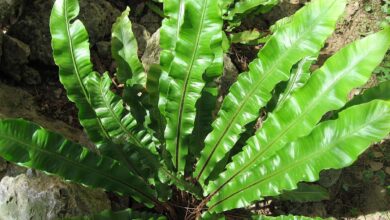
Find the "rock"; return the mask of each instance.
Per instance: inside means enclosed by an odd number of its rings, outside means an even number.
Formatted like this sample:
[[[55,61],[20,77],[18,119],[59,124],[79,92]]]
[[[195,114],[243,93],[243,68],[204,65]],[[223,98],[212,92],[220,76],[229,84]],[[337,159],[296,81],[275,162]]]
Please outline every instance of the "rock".
[[[223,75],[220,81],[220,85],[222,93],[223,94],[227,94],[230,87],[237,79],[239,73],[236,67],[232,61],[229,56],[225,55],[224,58],[224,70]]]
[[[376,158],[380,158],[384,157],[384,154],[382,152],[378,151],[373,151],[372,153],[375,159]]]
[[[16,17],[18,17],[21,11],[21,9],[24,3],[24,0],[0,0],[0,27],[4,26],[11,23],[15,18]]]
[[[3,45],[3,55],[1,61],[1,71],[5,74],[9,76],[13,79],[17,81],[21,81],[23,71],[28,62],[29,57],[31,52],[29,46],[17,39],[4,34]]]
[[[23,174],[27,172],[27,168],[15,165],[15,164],[10,163],[7,165],[7,169],[6,172],[4,176],[13,177],[15,177],[19,175]]]
[[[155,33],[161,26],[161,22],[162,18],[161,18],[157,15],[151,11],[149,9],[148,11],[140,20],[139,24],[143,25],[150,33]]]
[[[386,212],[377,212],[373,214],[371,214],[359,216],[354,220],[389,220],[390,212],[388,211],[384,211]]]
[[[29,85],[36,85],[41,83],[41,77],[39,72],[31,67],[27,66],[31,52],[30,48],[28,45],[17,39],[9,36],[5,34],[3,38],[4,43],[3,48],[3,52],[2,50],[4,56],[1,56],[1,66],[0,68],[1,72],[10,77],[14,80],[18,81],[22,81]]]
[[[319,184],[324,187],[328,188],[334,185],[339,179],[341,175],[342,171],[343,170],[339,170],[331,169],[329,170],[325,170],[320,173],[320,175]]]
[[[142,25],[136,23],[132,23],[132,28],[134,35],[136,38],[138,44],[139,54],[141,56],[143,55],[147,46],[147,43],[151,37],[150,34],[146,28]]]
[[[377,171],[381,170],[383,167],[384,166],[383,163],[374,161],[369,161],[370,170],[374,172]]]
[[[49,28],[49,20],[52,7],[54,1],[40,0],[36,0],[34,1],[29,1],[25,7],[24,14],[22,18],[13,25],[10,28],[8,33],[13,36],[30,45],[31,51],[31,60],[39,62],[46,65],[54,65],[54,61],[52,57],[51,40]],[[84,0],[80,2],[80,13],[79,17],[85,25],[88,31],[92,45],[110,35],[111,31],[111,27],[117,16],[121,13],[108,2],[104,0]]]
[[[106,60],[111,60],[111,43],[108,41],[100,41],[96,43],[96,46],[97,52],[100,58]]]
[[[110,3],[105,0],[85,0],[80,2],[80,13],[79,18],[85,25],[88,31],[90,38],[91,43],[93,44],[103,39],[107,36],[111,35],[112,24],[115,22],[116,18],[120,16],[120,11],[113,7]]]
[[[390,167],[386,167],[385,170],[386,174],[390,175]]]
[[[7,163],[4,159],[0,158],[0,172],[4,172],[7,168]]]
[[[4,159],[0,158],[0,180],[2,179],[5,174],[7,170],[7,165],[8,165],[6,161]]]
[[[24,174],[14,177],[4,177],[0,183],[0,219],[36,220],[47,219],[56,219],[84,215],[96,213],[110,208],[110,202],[105,194],[102,190],[86,188],[76,184],[65,183],[56,177],[48,176],[38,173],[37,177],[28,177]]]
[[[17,38],[26,43],[30,46],[31,50],[31,60],[40,62],[47,65],[54,65],[54,61],[52,57],[51,42],[49,27],[49,21],[52,3],[54,1],[37,0],[35,1],[27,1],[24,12],[23,17],[10,27],[8,34]]]
[[[158,29],[149,39],[147,42],[145,50],[141,59],[143,64],[146,71],[147,73],[149,70],[151,65],[154,64],[158,64],[160,61],[160,50],[161,52],[159,41],[160,43],[160,32]]]
[[[3,52],[2,46],[3,48],[3,34],[0,30],[0,64],[1,64],[2,50]]]
[[[51,119],[42,115],[38,113],[38,108],[34,100],[34,97],[22,89],[9,86],[0,83],[0,118],[23,118],[34,122],[50,130],[60,134],[73,141],[81,144],[93,150],[95,149],[84,133],[80,130],[71,127],[63,122]]]
[[[22,76],[22,78],[25,83],[29,85],[37,85],[41,83],[41,78],[40,73],[36,70],[30,67],[26,66],[23,71]]]

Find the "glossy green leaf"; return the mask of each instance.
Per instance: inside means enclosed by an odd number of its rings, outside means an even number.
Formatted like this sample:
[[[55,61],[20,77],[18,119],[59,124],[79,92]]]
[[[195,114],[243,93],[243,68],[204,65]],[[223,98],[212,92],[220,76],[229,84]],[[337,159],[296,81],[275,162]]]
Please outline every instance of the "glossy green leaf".
[[[293,17],[294,16],[288,16],[290,17],[285,17],[275,22],[275,24],[274,24],[270,27],[270,31],[273,33],[274,33],[279,29],[283,27],[292,21]]]
[[[194,124],[194,128],[190,137],[189,144],[189,154],[187,158],[187,163],[185,168],[185,174],[192,175],[194,165],[199,157],[201,151],[204,147],[204,140],[207,135],[212,129],[210,122],[214,120],[214,112],[217,106],[217,100],[219,92],[218,88],[217,79],[222,76],[224,69],[224,59],[223,38],[223,34],[213,36],[210,47],[214,54],[214,58],[212,64],[207,68],[203,78],[205,82],[205,85],[201,93],[201,97],[199,99],[196,103],[196,114]]]
[[[138,57],[138,46],[137,41],[132,30],[132,24],[128,16],[131,8],[127,8],[116,21],[113,25],[112,31],[111,46],[112,55],[117,65],[117,71],[116,75],[119,83],[125,84],[125,88],[123,92],[123,100],[129,105],[132,114],[139,124],[144,122],[146,113],[142,106],[139,93],[144,91],[147,77],[143,66]]]
[[[104,188],[106,190],[132,196],[136,200],[143,203],[151,208],[156,203],[154,190],[148,187],[142,179],[129,172],[126,167],[116,161],[104,156],[99,156],[80,146],[65,139],[61,136],[50,132],[32,123],[21,120],[10,120],[0,120],[0,156],[7,160],[23,166],[45,171],[49,173],[58,175],[68,180],[94,187]]]
[[[352,107],[340,113],[340,117],[336,120],[323,122],[316,127],[310,135],[299,139],[288,144],[273,156],[267,159],[258,165],[251,167],[249,171],[235,180],[230,182],[223,187],[220,183],[216,182],[212,184],[216,191],[212,194],[211,199],[208,204],[210,212],[219,212],[248,205],[253,201],[258,200],[266,196],[275,196],[279,194],[284,190],[292,190],[297,188],[297,183],[302,181],[311,182],[318,180],[320,171],[326,169],[339,169],[352,164],[357,158],[362,153],[373,143],[382,139],[387,136],[390,131],[390,102],[386,102],[381,100],[376,100],[368,103]]]
[[[160,60],[161,72],[159,80],[159,97],[158,104],[162,115],[165,115],[165,109],[167,101],[167,94],[169,90],[170,86],[170,78],[168,77],[170,70],[171,63],[174,58],[175,50],[176,46],[179,36],[179,32],[184,21],[185,9],[185,0],[165,0],[163,5],[164,7],[164,11],[165,19],[163,19],[161,28],[160,29],[160,46],[161,50],[160,55]]]
[[[183,176],[179,174],[171,172],[166,168],[165,167],[159,170],[159,178],[162,182],[170,185],[174,185],[177,188],[183,191],[190,193],[196,197],[198,199],[202,199],[202,189],[198,186],[194,185],[193,183],[187,182]]]
[[[160,139],[164,141],[162,149],[162,154],[165,164],[172,170],[174,170],[174,164],[172,160],[172,155],[166,150],[164,136],[166,125],[165,110],[167,102],[167,96],[170,86],[169,70],[175,53],[176,44],[178,39],[178,35],[182,24],[185,11],[184,8],[185,0],[164,0],[163,8],[165,17],[162,22],[162,25],[160,29],[160,68],[154,68],[150,78],[148,74],[149,86],[147,86],[147,90],[152,90],[154,93],[150,98],[151,108],[156,108],[153,106],[157,100],[159,112],[158,114],[156,109],[152,110],[155,114],[155,116],[161,115],[161,118],[150,119],[155,121],[156,136],[160,136]],[[156,94],[153,89],[158,89],[158,94]],[[153,117],[151,113],[150,117]]]
[[[235,84],[230,88],[230,92],[224,100],[220,111],[217,118],[213,124],[213,130],[207,137],[205,142],[206,146],[199,160],[195,174],[202,184],[212,170],[215,164],[225,156],[237,141],[245,126],[258,118],[260,109],[265,106],[271,97],[271,92],[275,85],[282,81],[288,80],[292,66],[305,57],[317,54],[322,47],[327,37],[331,34],[334,29],[336,22],[343,11],[345,6],[345,1],[341,0],[318,0],[309,4],[297,12],[290,23],[283,26],[273,35],[264,47],[259,53],[258,58],[249,65],[249,72],[241,74]]]
[[[219,178],[218,183],[224,185],[231,181],[238,181],[243,176],[249,175],[246,171],[250,169],[272,155],[288,143],[309,134],[325,113],[329,111],[339,109],[346,103],[349,92],[354,88],[362,85],[367,82],[376,66],[380,63],[390,45],[390,28],[355,42],[349,45],[327,60],[323,66],[312,74],[312,76],[306,85],[291,95],[283,105],[277,110],[270,114],[260,130],[251,138],[247,142],[247,146],[244,147],[242,152],[233,157],[233,161],[227,166],[227,170]],[[215,187],[209,187],[208,192],[214,191]]]
[[[224,19],[229,20],[233,20],[234,16],[241,14],[244,14],[248,12],[261,6],[274,6],[278,4],[279,2],[279,0],[240,0],[236,2],[232,10],[229,11],[228,16]]]
[[[230,42],[233,43],[237,43],[249,45],[254,45],[258,44],[258,40],[262,37],[262,33],[255,29],[251,30],[249,30],[241,32],[235,33],[230,34]]]
[[[147,94],[146,101],[145,99],[144,104],[148,110],[149,116],[148,114],[149,121],[147,121],[147,127],[151,128],[154,132],[155,136],[160,142],[164,142],[164,138],[165,124],[166,124],[165,119],[160,112],[158,107],[159,97],[159,81],[161,74],[161,67],[158,65],[151,65],[149,72],[148,70],[146,88]]]
[[[279,216],[275,217],[269,216],[252,216],[252,220],[322,220],[322,218],[316,217],[311,217],[297,216],[289,215],[287,216]]]
[[[390,100],[390,81],[385,81],[374,87],[368,89],[363,92],[363,94],[355,96],[352,100],[348,102],[344,108],[348,108],[348,107],[367,102],[377,99],[386,100]]]
[[[305,85],[308,80],[309,80],[310,76],[310,68],[312,64],[316,59],[315,57],[306,57],[300,61],[295,69],[293,69],[293,70],[287,85],[284,91],[279,97],[278,103],[277,104],[279,107],[282,106],[291,95],[294,92]]]
[[[204,212],[201,217],[200,220],[225,220],[226,218],[224,214],[214,214],[213,212],[213,214],[209,212]]]
[[[293,66],[289,80],[285,82],[279,83],[274,89],[272,98],[269,102],[266,107],[266,112],[270,112],[274,111],[277,107],[283,106],[284,102],[289,98],[291,94],[300,88],[304,86],[310,77],[311,73],[310,69],[312,64],[316,59],[314,56],[312,57],[306,57]]]
[[[114,142],[120,143],[124,143],[124,141],[128,141],[133,144],[139,147],[155,151],[155,146],[152,140],[152,135],[147,132],[147,130],[137,125],[137,123],[130,113],[125,110],[123,102],[117,95],[110,90],[112,82],[107,73],[106,73],[101,77],[96,74],[91,75],[86,79],[86,84],[91,96],[91,103],[95,111],[97,116],[101,121],[104,128],[107,132],[110,138],[114,140]]]
[[[193,131],[196,112],[195,104],[200,97],[205,84],[203,78],[203,74],[212,63],[214,59],[214,52],[211,47],[212,47],[213,40],[216,35],[222,35],[222,24],[221,11],[217,1],[210,1],[206,0],[196,1],[185,0],[185,14],[182,26],[178,34],[177,44],[175,50],[175,56],[169,69],[170,87],[167,96],[167,103],[165,109],[165,114],[167,121],[167,126],[165,132],[166,145],[167,149],[172,155],[175,168],[180,172],[184,171],[186,160],[188,153],[189,137]]]
[[[80,20],[74,20],[77,16],[79,12],[79,5],[77,0],[56,0],[53,7],[50,19],[50,30],[52,37],[52,44],[54,60],[59,67],[60,80],[66,89],[69,100],[75,103],[79,111],[78,115],[81,124],[86,131],[90,139],[99,145],[103,141],[108,138],[108,135],[102,127],[101,121],[97,118],[95,113],[90,104],[90,96],[84,81],[87,76],[93,72],[92,65],[90,59],[90,55],[87,31]]]
[[[219,0],[221,1],[222,15],[226,16],[230,10],[230,9],[234,2],[234,0]]]
[[[216,108],[218,92],[218,88],[216,86],[214,82],[208,82],[202,92],[201,97],[196,104],[197,111],[194,125],[194,129],[190,138],[189,143],[189,154],[187,158],[186,171],[186,175],[192,173],[194,169],[194,165],[201,152],[204,147],[204,140],[207,135],[212,129],[210,122],[214,119],[213,116],[213,112]]]
[[[129,209],[125,209],[125,210],[115,212],[107,210],[102,212],[98,214],[83,217],[67,218],[65,219],[72,220],[136,220],[134,219],[143,220],[163,220],[167,219],[166,217],[155,214],[144,212],[140,212]]]
[[[154,177],[156,177],[158,171],[161,167],[159,160],[157,156],[147,149],[141,148],[129,143],[124,144],[108,143],[101,146],[100,151],[103,155],[114,159],[118,161],[125,166],[133,173],[143,178],[145,182],[149,181],[152,185],[159,179]]]
[[[273,7],[279,3],[279,0],[240,0],[235,3],[233,8],[229,10],[228,11],[227,16],[224,17],[224,19],[229,21],[229,25],[228,30],[232,30],[236,27],[237,27],[241,24],[241,20],[243,19],[245,15],[247,15],[252,12],[256,11],[257,12],[264,13],[268,11]],[[227,5],[232,2],[228,0],[227,1],[226,5]]]
[[[114,93],[110,89],[112,81],[106,72],[102,77],[96,74],[90,75],[86,80],[86,84],[91,96],[91,104],[94,109],[104,128],[107,132],[110,138],[114,143],[102,145],[100,148],[101,152],[119,161],[124,165],[125,165],[134,173],[146,179],[153,178],[157,173],[160,166],[157,156],[152,154],[157,154],[156,147],[151,134],[141,126],[137,125],[136,121],[128,111],[124,107],[123,101]]]
[[[304,183],[299,183],[297,189],[290,191],[284,191],[278,198],[282,200],[287,200],[295,202],[317,202],[330,199],[329,191],[325,188],[319,185],[310,184]]]
[[[164,0],[164,14],[166,18],[163,20],[161,29],[160,30],[160,49],[161,47],[160,63],[165,72],[168,70],[173,59],[176,46],[178,39],[180,28],[184,22],[185,8],[185,0]]]
[[[159,99],[160,99],[159,95],[160,89],[159,91],[160,85],[159,81],[162,73],[161,66],[156,64],[151,66],[147,76],[147,82],[146,86],[147,94],[143,102],[144,107],[146,108],[148,113],[145,123],[145,127],[150,130],[154,137],[158,139],[160,144],[159,148],[160,154],[165,164],[170,170],[174,170],[172,161],[171,156],[167,151],[165,145],[164,133],[166,124],[166,120],[161,113],[159,107]]]
[[[138,45],[135,37],[132,30],[132,25],[130,19],[128,18],[130,10],[131,9],[127,7],[120,17],[118,17],[112,28],[112,36],[111,45],[112,55],[117,64],[117,78],[120,83],[126,83],[132,86],[137,86],[145,87],[146,81],[146,75],[143,67],[138,57]]]

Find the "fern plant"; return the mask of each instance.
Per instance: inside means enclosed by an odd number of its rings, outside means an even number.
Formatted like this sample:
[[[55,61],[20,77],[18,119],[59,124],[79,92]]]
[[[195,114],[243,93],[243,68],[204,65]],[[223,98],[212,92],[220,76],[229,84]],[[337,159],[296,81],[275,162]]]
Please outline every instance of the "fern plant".
[[[128,16],[129,10],[124,11],[113,26],[112,41],[112,54],[117,64],[115,80],[125,87],[120,93],[111,91],[112,79],[108,73],[100,74],[94,71],[91,63],[87,31],[79,20],[75,20],[79,12],[78,0],[56,0],[51,14],[50,23],[54,59],[59,68],[60,80],[66,89],[69,100],[76,104],[81,125],[96,146],[96,150],[87,149],[33,123],[20,119],[0,120],[0,155],[9,161],[60,176],[68,180],[128,196],[145,206],[140,210],[126,210],[117,213],[105,212],[89,218],[107,219],[159,219],[210,219],[229,218],[230,210],[245,207],[256,201],[296,189],[299,182],[317,181],[321,170],[348,166],[373,143],[384,139],[390,132],[390,89],[388,81],[347,103],[348,92],[366,83],[374,69],[382,60],[390,45],[390,29],[386,29],[350,44],[331,57],[318,69],[311,73],[310,66],[332,32],[346,5],[346,0],[314,0],[292,16],[282,20],[273,26],[273,32],[255,60],[250,63],[248,72],[240,74],[224,99],[216,116],[218,89],[215,81],[223,71],[223,15],[229,1],[187,0],[164,0],[164,19],[160,33],[160,63],[154,65],[146,72],[137,55],[137,45]],[[261,118],[262,126],[255,131],[249,126]],[[330,121],[322,116],[333,111],[334,118]],[[266,104],[275,96],[276,104],[271,108]],[[278,219],[306,219],[303,217],[285,216]],[[253,219],[274,219],[270,217],[252,216]],[[281,89],[274,90],[276,86],[284,83]]]

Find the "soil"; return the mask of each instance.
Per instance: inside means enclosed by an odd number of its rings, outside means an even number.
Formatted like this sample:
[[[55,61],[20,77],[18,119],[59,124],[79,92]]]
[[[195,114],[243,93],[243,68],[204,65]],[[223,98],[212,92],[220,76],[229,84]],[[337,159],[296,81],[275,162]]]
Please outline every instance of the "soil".
[[[378,212],[390,211],[390,192],[387,188],[390,184],[390,139],[370,148],[363,156],[350,167],[339,171],[326,171],[322,173],[323,179],[330,179],[333,184],[326,184],[331,198],[327,201],[308,203],[298,203],[282,201],[271,199],[252,207],[252,211],[275,215],[284,214],[291,214],[311,216],[334,217],[341,219],[354,218]],[[32,61],[29,65],[41,73],[41,83],[30,85],[22,81],[17,81],[7,76],[0,74],[0,82],[23,89],[34,97],[34,101],[38,106],[37,110],[40,114],[52,119],[59,120],[80,132],[81,128],[77,118],[77,109],[74,104],[68,101],[64,88],[59,81],[56,67]],[[350,0],[346,14],[340,22],[334,35],[330,38],[321,54],[318,65],[344,45],[375,31],[379,30],[379,23],[386,17],[381,10],[382,0]],[[270,24],[281,18],[292,14],[302,6],[305,1],[294,1],[293,5],[289,1],[285,1],[270,13],[256,18],[251,17],[243,22],[243,28],[237,30],[256,28],[260,30],[266,31]],[[236,67],[242,72],[246,71],[249,63],[256,55],[261,46],[247,46],[238,44],[232,46],[229,55]],[[128,4],[137,15],[132,20],[150,27],[149,20],[141,18],[145,15],[153,13],[143,4],[147,1],[128,1],[108,0],[115,7],[122,11]],[[110,194],[114,209],[129,206],[128,198],[123,198]],[[94,45],[92,54],[97,57],[93,61],[103,67],[110,68],[112,63],[99,55]],[[154,24],[161,22],[161,18],[153,14]],[[234,212],[232,216],[239,216],[244,211],[240,210]],[[383,217],[372,217],[372,219],[379,219]],[[156,27],[151,27],[152,32]],[[104,60],[103,64],[98,60]]]

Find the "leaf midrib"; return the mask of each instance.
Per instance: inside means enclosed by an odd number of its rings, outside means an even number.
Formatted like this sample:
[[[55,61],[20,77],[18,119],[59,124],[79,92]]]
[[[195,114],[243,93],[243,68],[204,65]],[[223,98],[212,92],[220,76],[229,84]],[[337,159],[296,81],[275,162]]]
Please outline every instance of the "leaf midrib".
[[[282,99],[279,101],[278,105],[279,107],[283,105],[290,96],[294,88],[294,85],[298,83],[299,81],[299,76],[305,74],[303,70],[303,65],[305,65],[305,63],[301,63],[303,64],[298,64],[298,68],[296,74],[293,75],[292,82],[287,88],[284,94],[283,95]],[[307,62],[307,58],[304,58],[302,62]]]
[[[93,169],[92,167],[85,165],[81,163],[77,163],[74,161],[60,154],[57,154],[47,150],[45,150],[35,145],[35,143],[30,144],[14,138],[11,136],[5,136],[1,134],[0,133],[0,137],[3,139],[8,139],[9,141],[17,143],[24,147],[28,152],[30,152],[29,148],[31,147],[35,149],[36,151],[44,153],[51,156],[55,158],[61,158],[62,160],[74,165],[76,167],[82,167],[82,169],[91,171],[93,173],[99,174],[99,175],[104,177],[105,179],[112,180],[139,193],[143,196],[148,199],[154,203],[154,199],[151,198],[142,191],[137,189],[123,181],[115,177],[102,172],[98,169]],[[38,131],[40,130],[36,130],[33,135]],[[29,157],[31,162],[33,160]]]
[[[69,48],[73,65],[73,68],[76,74],[75,74],[77,78],[79,84],[86,99],[92,110],[91,103],[89,96],[83,83],[80,77],[80,72],[78,68],[77,62],[75,58],[74,52],[72,35],[70,33],[70,23],[67,10],[68,6],[67,7],[68,0],[64,0],[64,5],[63,9],[66,27],[66,32],[69,42]],[[96,117],[96,119],[99,125],[101,132],[102,130],[105,137],[105,138],[110,139],[110,138],[107,132],[103,127],[102,123],[100,119]],[[95,117],[96,115],[95,111],[93,111],[95,113]]]
[[[323,97],[324,95],[328,93],[330,89],[334,87],[333,85],[339,81],[339,79],[343,77],[345,73],[348,73],[350,69],[356,68],[355,67],[356,63],[355,65],[351,65],[350,67],[333,80],[331,84],[326,87],[326,88],[322,93],[322,94],[318,96],[308,105],[309,107],[304,111],[302,113],[299,117],[296,117],[294,121],[289,125],[287,127],[283,132],[278,133],[278,135],[274,138],[272,142],[267,143],[267,144],[262,152],[258,152],[260,153],[254,157],[251,161],[242,166],[242,168],[234,174],[220,186],[217,190],[210,194],[213,195],[224,187],[228,182],[232,181],[235,177],[239,175],[249,167],[255,163],[258,158],[259,158],[271,149],[271,148],[279,139],[281,137],[286,133],[295,125],[299,122],[301,118],[311,111],[311,108],[315,107],[316,101]]]
[[[100,78],[99,87],[100,93],[106,107],[119,126],[122,131],[136,144],[140,147],[142,148],[144,147],[138,138],[134,137],[134,136],[131,132],[127,130],[121,121],[117,116],[111,107],[110,102],[110,100],[107,100],[107,96],[106,96],[104,91],[103,90],[103,81],[102,83],[103,78],[101,76]],[[108,94],[111,91],[107,91]]]
[[[232,118],[228,123],[228,124],[218,139],[217,143],[214,146],[206,161],[197,177],[198,181],[199,180],[203,172],[207,166],[217,148],[220,144],[222,140],[230,129],[232,125],[233,125],[242,109],[243,109],[247,102],[258,89],[262,84],[262,83],[267,77],[269,75],[276,69],[279,63],[281,63],[280,61],[284,59],[290,51],[292,51],[296,44],[294,44],[294,46],[289,48],[287,52],[283,53],[281,57],[278,60],[278,62],[275,61],[270,70],[263,75],[263,77],[257,84],[243,100],[240,104],[240,106],[235,113]],[[311,29],[307,29],[307,31],[298,38],[297,41],[298,42],[307,35],[305,34],[309,32],[310,32]],[[333,7],[332,6],[336,3],[334,1],[325,12],[324,10],[324,14],[328,13],[329,9]],[[322,16],[318,15],[314,20],[316,20]],[[313,26],[313,23],[317,23],[312,21],[311,26]]]
[[[184,87],[183,87],[181,95],[180,104],[178,118],[178,122],[176,140],[176,157],[175,159],[176,169],[179,169],[180,145],[181,134],[182,126],[182,120],[185,102],[185,98],[186,96],[190,78],[194,64],[195,60],[195,58],[198,52],[201,33],[202,28],[203,29],[208,0],[204,0],[203,5],[202,13],[200,23],[197,32],[196,40],[193,51],[192,50],[192,55],[189,68],[185,77]]]
[[[276,172],[273,172],[269,175],[260,180],[256,181],[248,186],[230,194],[230,195],[220,200],[210,207],[209,210],[213,209],[214,207],[233,196],[250,188],[265,181],[288,171],[300,165],[308,160],[312,160],[320,155],[324,154],[325,153],[330,149],[335,147],[338,143],[342,142],[346,139],[350,138],[356,135],[361,130],[378,120],[382,118],[382,115],[378,116],[379,117],[374,117],[374,119],[368,121],[363,124],[356,129],[350,132],[348,136],[342,136],[337,139],[337,141],[332,142],[328,144],[328,147],[324,147],[319,150],[320,151],[315,151],[304,157],[290,164],[284,165],[285,169],[282,169]]]

